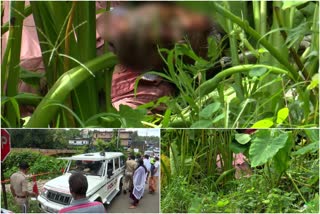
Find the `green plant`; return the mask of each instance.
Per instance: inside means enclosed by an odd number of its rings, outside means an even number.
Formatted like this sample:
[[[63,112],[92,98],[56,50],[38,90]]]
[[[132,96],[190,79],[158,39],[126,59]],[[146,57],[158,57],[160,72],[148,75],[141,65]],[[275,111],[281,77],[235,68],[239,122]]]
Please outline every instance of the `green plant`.
[[[32,174],[49,173],[48,175],[44,175],[40,176],[41,179],[45,178],[52,177],[51,178],[61,173],[61,169],[65,167],[66,165],[66,161],[57,159],[55,157],[45,156],[37,152],[27,151],[23,151],[25,152],[11,152],[5,161],[2,165],[2,166],[4,170],[4,176],[7,180],[11,175],[19,170],[19,164],[23,161],[28,163],[30,167],[29,172],[30,173]]]
[[[176,176],[172,181],[169,186],[165,187],[161,195],[161,212],[168,213],[172,213],[179,212],[179,213],[188,211],[187,210],[190,205],[193,195],[192,188],[187,182],[185,177],[180,176]]]

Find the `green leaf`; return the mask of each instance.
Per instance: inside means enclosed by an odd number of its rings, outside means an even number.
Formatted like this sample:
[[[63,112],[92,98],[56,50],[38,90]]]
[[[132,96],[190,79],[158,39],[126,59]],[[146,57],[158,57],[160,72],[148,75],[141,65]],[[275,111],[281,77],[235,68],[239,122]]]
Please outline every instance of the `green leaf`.
[[[306,0],[304,1],[283,1],[282,10],[284,10],[292,7],[296,7],[305,3],[309,1]]]
[[[290,158],[291,150],[293,146],[293,139],[292,132],[287,132],[288,136],[287,140],[284,147],[278,151],[279,152],[275,155],[273,164],[274,164],[275,169],[280,173],[282,173],[287,170],[290,165]]]
[[[309,138],[311,142],[315,143],[319,143],[319,130],[317,129],[305,129],[305,132],[308,137]]]
[[[190,128],[208,128],[212,126],[212,122],[209,120],[200,120],[192,124]]]
[[[216,205],[218,207],[224,207],[230,203],[230,201],[226,199],[224,200],[219,200]]]
[[[215,113],[220,107],[220,103],[218,102],[214,102],[216,103],[212,103],[207,106],[203,109],[201,111],[199,114],[200,117],[204,119],[210,119],[214,112]]]
[[[132,109],[131,107],[124,105],[120,105],[120,110],[119,112],[121,117],[121,121],[123,122],[122,126],[125,127],[132,127],[139,128],[144,127],[141,121],[142,118],[146,115],[147,111],[144,109]]]
[[[243,145],[248,143],[251,139],[250,135],[248,134],[237,134],[236,133],[235,138],[237,141],[239,143]]]
[[[262,165],[275,156],[278,151],[285,146],[288,138],[288,134],[286,133],[280,133],[280,131],[276,130],[269,130],[265,129],[263,130],[259,130],[255,135],[253,140],[251,141],[251,145],[249,151],[249,155],[251,162],[251,166],[254,167]]]
[[[214,118],[214,120],[212,122],[213,124],[219,121],[225,117],[225,114],[223,113]]]
[[[268,70],[267,68],[263,67],[258,67],[260,68],[251,69],[253,70],[249,71],[249,76],[252,77],[259,77],[266,73]]]
[[[285,108],[280,109],[277,114],[277,121],[276,119],[277,124],[282,124],[284,120],[286,120],[289,114],[289,110],[286,106]]]
[[[291,154],[295,155],[304,155],[304,154],[317,152],[319,149],[319,143],[317,142],[313,142],[315,143],[311,143],[306,146],[303,147],[296,151]]]
[[[45,73],[44,72],[42,73],[35,72],[33,71],[29,71],[22,68],[20,68],[20,78],[25,82],[32,85],[39,85],[39,82],[41,78],[45,77]]]
[[[316,73],[312,78],[311,83],[307,86],[307,90],[311,90],[315,88],[315,87],[319,87],[319,73]]]
[[[240,153],[245,153],[245,151],[250,147],[247,145],[242,145],[238,143],[232,142],[231,143],[229,146],[229,147],[233,153],[237,154]]]
[[[255,123],[250,127],[253,128],[257,128],[255,129],[262,128],[271,128],[269,127],[273,126],[273,121],[270,119],[264,119],[262,120],[261,120]]]

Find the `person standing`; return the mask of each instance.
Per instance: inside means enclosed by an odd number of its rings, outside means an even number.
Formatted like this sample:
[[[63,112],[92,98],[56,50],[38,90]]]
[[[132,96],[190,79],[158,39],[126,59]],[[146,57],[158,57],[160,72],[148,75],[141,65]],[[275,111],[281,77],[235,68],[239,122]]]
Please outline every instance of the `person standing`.
[[[148,172],[147,173],[146,180],[146,184],[148,182],[148,178],[150,174],[151,165],[149,157],[149,155],[146,154],[146,156],[145,154],[143,160],[144,164],[145,168],[146,167]]]
[[[135,169],[137,165],[137,162],[135,160],[135,156],[131,154],[126,162],[125,174],[124,178],[123,187],[123,193],[126,194],[126,192],[131,190],[133,187],[133,174]]]
[[[151,166],[151,174],[149,182],[149,193],[151,193],[151,194],[155,192],[157,188],[158,176],[159,178],[160,165],[159,158],[157,157],[155,157],[153,161],[152,159]]]
[[[128,208],[132,209],[136,208],[136,207],[138,204],[144,193],[145,184],[147,172],[147,170],[143,163],[143,159],[139,159],[137,168],[134,172],[133,177],[133,189],[131,193],[130,192],[130,197],[133,201],[131,206]]]
[[[29,169],[29,165],[25,162],[21,162],[19,165],[19,171],[11,175],[10,180],[10,189],[13,196],[17,205],[20,206],[21,210],[22,213],[26,213],[28,212],[29,200],[29,196],[34,197],[38,196],[37,195],[36,193],[30,192],[28,190],[28,186],[27,177],[26,175]]]
[[[60,210],[59,213],[106,213],[104,206],[101,202],[96,201],[92,202],[87,199],[86,194],[88,187],[88,182],[86,176],[79,172],[72,174],[69,178],[69,189],[73,199],[71,202],[70,206],[67,207]]]

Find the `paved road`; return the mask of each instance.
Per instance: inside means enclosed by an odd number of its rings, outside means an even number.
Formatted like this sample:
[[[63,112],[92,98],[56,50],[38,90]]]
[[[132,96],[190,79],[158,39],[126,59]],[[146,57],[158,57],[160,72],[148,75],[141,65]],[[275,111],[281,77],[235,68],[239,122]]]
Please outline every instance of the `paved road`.
[[[110,205],[107,205],[106,210],[107,208],[107,213],[159,213],[160,211],[159,207],[160,209],[159,202],[160,204],[159,191],[159,184],[158,186],[158,190],[157,192],[153,194],[149,194],[148,185],[147,183],[146,185],[145,192],[143,197],[140,201],[138,206],[134,209],[128,209],[131,205],[132,200],[129,197],[129,193],[125,194],[122,193],[114,198]]]

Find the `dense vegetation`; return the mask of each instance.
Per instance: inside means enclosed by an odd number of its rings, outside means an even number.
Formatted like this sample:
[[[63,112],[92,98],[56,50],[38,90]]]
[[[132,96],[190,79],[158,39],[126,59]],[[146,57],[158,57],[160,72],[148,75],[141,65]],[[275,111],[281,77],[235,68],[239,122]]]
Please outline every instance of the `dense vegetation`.
[[[198,213],[202,212],[209,213],[257,213],[310,212],[319,213],[319,133],[317,129],[295,130],[258,130],[250,134],[243,133],[244,130],[219,130],[201,129],[183,130],[166,130],[162,132],[161,147],[162,156],[161,161],[161,212],[177,213],[186,212]],[[233,153],[243,153],[248,158],[248,162],[251,166],[246,169],[233,164]],[[223,160],[219,167],[217,156]]]
[[[69,147],[69,140],[76,137],[80,137],[80,129],[67,129],[69,130],[63,129],[6,129],[10,133],[11,139],[11,146],[14,148],[28,148],[51,149],[61,149]]]
[[[25,151],[21,152],[17,151],[15,152],[11,152],[4,162],[5,163],[0,164],[4,171],[4,175],[5,179],[9,179],[11,175],[15,172],[19,171],[19,164],[23,161],[27,162],[30,166],[30,168],[29,173],[34,174],[47,173],[51,173],[39,177],[42,179],[47,178],[53,178],[62,173],[62,168],[63,170],[66,166],[67,162],[64,160],[57,159],[56,157],[52,157],[43,155],[38,152],[34,152],[30,150],[31,151]]]
[[[209,38],[208,58],[204,59],[197,56],[188,45],[178,45],[172,50],[160,50],[167,65],[164,73],[157,73],[175,84],[179,92],[176,98],[164,97],[156,103],[149,103],[135,110],[123,105],[118,112],[112,107],[110,93],[112,70],[118,59],[109,52],[96,58],[95,16],[96,18],[95,2],[31,2],[30,6],[25,7],[23,1],[11,1],[12,23],[4,23],[2,33],[9,31],[9,41],[1,63],[1,101],[1,120],[4,127],[173,127],[191,127],[195,128],[216,127],[254,127],[258,128],[281,127],[313,127],[319,125],[319,95],[318,91],[319,43],[319,3],[315,1],[303,1],[205,2],[179,2],[179,4],[197,9],[212,17],[223,26],[227,35],[223,40],[230,44],[226,51],[213,38]],[[25,16],[33,15],[38,32],[46,73],[41,75],[23,69],[19,66],[21,41],[21,25]],[[46,78],[48,90],[44,94],[20,93],[17,88],[21,80],[39,89],[42,76]],[[222,69],[221,73],[208,80],[205,74],[211,68],[222,62],[223,55],[228,57],[230,66]],[[157,107],[161,102],[169,106],[163,115],[147,115],[147,109]],[[25,104],[34,106],[35,110],[30,117],[22,118],[19,109]],[[194,60],[194,64],[185,64],[181,60],[186,55]],[[78,35],[77,40],[72,36],[74,32]],[[250,58],[255,58],[254,63]]]

